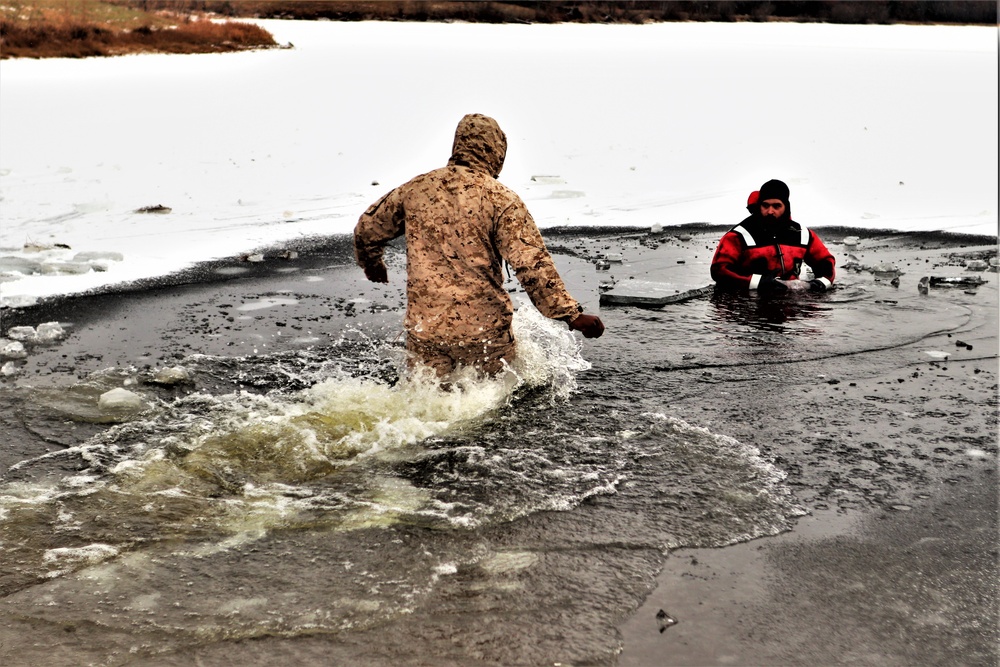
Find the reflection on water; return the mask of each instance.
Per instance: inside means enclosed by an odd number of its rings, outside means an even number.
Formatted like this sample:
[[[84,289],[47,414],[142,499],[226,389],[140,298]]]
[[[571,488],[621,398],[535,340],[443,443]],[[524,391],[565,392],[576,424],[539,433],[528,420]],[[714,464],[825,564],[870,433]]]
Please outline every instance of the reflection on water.
[[[822,325],[822,320],[831,310],[829,303],[822,300],[822,295],[816,295],[806,292],[793,292],[778,296],[770,296],[754,294],[748,295],[726,290],[717,290],[712,293],[709,301],[722,328],[732,324],[769,331],[782,332],[791,330],[794,324],[796,329],[807,331],[818,331]],[[818,319],[807,329],[803,320]]]

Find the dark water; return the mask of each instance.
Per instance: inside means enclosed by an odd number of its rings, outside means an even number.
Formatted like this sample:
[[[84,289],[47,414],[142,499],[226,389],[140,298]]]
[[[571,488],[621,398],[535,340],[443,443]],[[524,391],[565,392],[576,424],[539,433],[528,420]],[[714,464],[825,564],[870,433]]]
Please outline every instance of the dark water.
[[[362,283],[341,250],[285,273],[149,291],[97,313],[73,313],[68,341],[38,351],[3,389],[11,464],[0,487],[0,607],[9,621],[0,646],[12,664],[273,664],[280,658],[291,664],[608,664],[621,647],[616,627],[643,599],[670,548],[719,546],[786,531],[807,509],[789,486],[773,443],[736,440],[718,423],[704,423],[700,401],[753,411],[741,398],[743,386],[775,397],[807,375],[826,383],[828,371],[865,368],[872,350],[892,351],[968,324],[970,309],[958,299],[932,299],[857,275],[830,294],[798,294],[772,301],[715,295],[655,310],[616,308],[603,311],[609,334],[586,343],[526,306],[516,316],[521,355],[514,368],[495,381],[464,380],[449,392],[419,378],[399,377],[401,284],[379,287]],[[595,295],[593,267],[585,258],[559,256],[560,268],[574,293]],[[97,408],[100,395],[116,386],[131,389],[146,399],[142,410],[118,413]],[[858,495],[913,473],[887,465],[854,484]],[[185,368],[191,382],[165,386],[150,381],[157,368]],[[60,362],[60,349],[76,352]]]

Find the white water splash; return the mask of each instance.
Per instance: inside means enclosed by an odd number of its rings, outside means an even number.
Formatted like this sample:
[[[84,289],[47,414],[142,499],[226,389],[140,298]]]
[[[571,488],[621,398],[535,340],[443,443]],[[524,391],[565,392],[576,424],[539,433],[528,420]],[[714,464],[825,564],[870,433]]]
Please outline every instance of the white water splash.
[[[18,464],[21,469],[51,458],[79,458],[89,469],[65,477],[54,485],[7,485],[0,488],[0,523],[25,519],[29,507],[71,501],[75,511],[54,511],[54,520],[81,530],[101,502],[119,503],[123,515],[139,512],[154,525],[158,514],[165,513],[181,525],[210,523],[217,527],[218,539],[197,546],[198,553],[211,553],[258,539],[275,527],[296,525],[305,516],[339,530],[392,523],[409,516],[461,525],[477,523],[466,508],[452,506],[406,480],[377,472],[371,467],[421,456],[420,442],[435,437],[457,437],[488,422],[523,387],[550,386],[552,401],[565,400],[576,388],[575,372],[591,367],[580,355],[581,344],[563,324],[545,318],[527,303],[516,311],[513,325],[520,355],[498,377],[486,378],[467,370],[454,375],[444,387],[430,371],[411,372],[394,384],[369,374],[355,376],[332,363],[301,371],[304,377],[316,383],[305,390],[262,395],[240,392],[219,396],[197,393],[168,402],[157,402],[153,412],[114,426],[83,444]],[[349,489],[317,483],[335,473],[357,467]],[[62,551],[45,549],[47,567]],[[127,381],[129,375],[101,373],[117,382]],[[211,365],[212,360],[199,355],[199,364]]]

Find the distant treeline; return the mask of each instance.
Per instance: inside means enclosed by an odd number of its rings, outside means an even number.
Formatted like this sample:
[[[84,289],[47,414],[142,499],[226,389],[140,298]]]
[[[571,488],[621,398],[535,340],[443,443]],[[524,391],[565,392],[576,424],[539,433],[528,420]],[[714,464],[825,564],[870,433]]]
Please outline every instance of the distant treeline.
[[[997,0],[791,0],[757,1],[722,0],[697,2],[677,0],[570,1],[540,0],[530,1],[338,0],[112,0],[116,3],[146,10],[201,11],[234,17],[277,18],[349,21],[369,20],[436,21],[458,20],[472,22],[509,23],[546,23],[569,22],[602,23],[632,23],[678,21],[797,21],[843,23],[916,23],[997,24]]]

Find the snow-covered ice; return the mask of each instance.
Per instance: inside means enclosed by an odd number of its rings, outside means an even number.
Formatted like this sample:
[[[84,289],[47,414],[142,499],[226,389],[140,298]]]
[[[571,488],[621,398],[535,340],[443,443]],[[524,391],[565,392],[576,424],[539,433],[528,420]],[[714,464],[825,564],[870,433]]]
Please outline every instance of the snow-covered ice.
[[[511,143],[501,179],[522,195],[540,226],[650,226],[699,222],[734,223],[743,218],[746,195],[770,177],[790,183],[794,217],[809,226],[842,225],[866,228],[997,234],[997,41],[994,27],[789,24],[507,25],[261,21],[288,49],[215,55],[143,55],[98,59],[3,60],[0,71],[0,304],[17,306],[44,297],[168,274],[200,261],[243,254],[290,239],[349,232],[364,208],[391,187],[447,161],[457,120],[470,111],[497,118]],[[162,205],[170,212],[137,212]]]

